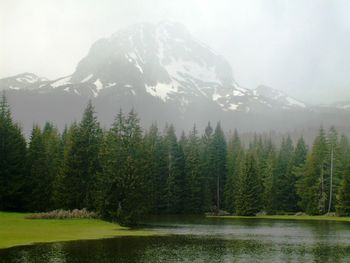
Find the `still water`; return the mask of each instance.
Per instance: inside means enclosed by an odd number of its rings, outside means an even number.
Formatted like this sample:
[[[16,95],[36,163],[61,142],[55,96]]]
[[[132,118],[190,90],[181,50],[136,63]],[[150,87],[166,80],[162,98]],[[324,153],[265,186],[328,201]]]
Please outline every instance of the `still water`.
[[[66,262],[118,262],[122,263],[127,262],[133,263],[140,262],[267,262],[318,262],[322,263],[329,262],[350,262],[350,223],[323,221],[296,221],[253,219],[224,219],[186,218],[176,219],[163,217],[150,220],[143,227],[153,229],[167,235],[148,237],[123,237],[99,240],[63,242],[48,244],[41,244],[0,250],[0,262],[53,262],[57,263]]]

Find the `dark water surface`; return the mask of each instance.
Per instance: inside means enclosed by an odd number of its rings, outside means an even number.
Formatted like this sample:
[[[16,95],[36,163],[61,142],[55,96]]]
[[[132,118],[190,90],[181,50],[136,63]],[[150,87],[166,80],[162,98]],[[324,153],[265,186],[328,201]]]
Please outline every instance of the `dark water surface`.
[[[170,235],[154,237],[123,237],[99,240],[63,242],[20,247],[0,250],[0,262],[56,262],[122,262],[128,262],[132,263],[139,262],[321,262],[350,262],[350,223],[323,221],[296,221],[253,219],[221,219],[187,218],[176,219],[164,218],[152,219],[144,226]]]

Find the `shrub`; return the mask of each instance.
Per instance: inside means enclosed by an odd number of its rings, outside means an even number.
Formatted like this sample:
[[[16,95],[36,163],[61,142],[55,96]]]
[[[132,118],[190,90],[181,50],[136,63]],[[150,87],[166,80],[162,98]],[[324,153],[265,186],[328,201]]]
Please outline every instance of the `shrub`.
[[[27,216],[26,219],[87,219],[98,218],[97,214],[94,212],[88,211],[88,210],[84,208],[80,210],[76,209],[72,210],[56,210],[48,212],[36,213]]]

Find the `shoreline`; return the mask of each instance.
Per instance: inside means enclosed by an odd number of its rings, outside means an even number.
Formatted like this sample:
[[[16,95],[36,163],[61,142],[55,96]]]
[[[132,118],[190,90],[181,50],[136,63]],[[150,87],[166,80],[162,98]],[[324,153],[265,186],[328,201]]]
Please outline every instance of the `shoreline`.
[[[133,229],[121,226],[117,224],[97,219],[24,219],[29,214],[27,213],[0,212],[0,250],[6,249],[18,246],[24,246],[45,243],[84,240],[93,240],[109,238],[133,236],[140,237],[161,235],[163,234],[157,231],[138,229]],[[323,221],[346,222],[350,222],[350,217],[324,216],[306,216],[284,215],[264,215],[260,216],[205,216],[207,218],[227,220],[248,219],[290,220],[311,221]]]
[[[118,225],[117,223],[113,223],[97,219],[24,219],[29,214],[25,213],[0,212],[0,250],[6,249],[18,246],[32,245],[38,243],[47,243],[67,241],[92,240],[128,236],[149,236],[160,235],[161,233],[149,230],[136,229],[132,229]]]
[[[285,215],[263,215],[261,216],[207,216],[207,218],[231,219],[263,219],[284,220],[294,220],[315,221],[327,221],[346,222],[350,222],[350,217],[327,216],[318,215],[316,216],[310,216],[306,215],[306,216]]]

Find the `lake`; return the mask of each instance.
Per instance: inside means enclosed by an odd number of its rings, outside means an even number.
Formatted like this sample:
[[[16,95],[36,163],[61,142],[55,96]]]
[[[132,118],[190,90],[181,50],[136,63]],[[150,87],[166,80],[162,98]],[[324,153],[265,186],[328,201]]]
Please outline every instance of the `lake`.
[[[329,262],[350,262],[350,223],[329,221],[310,221],[251,219],[223,219],[192,217],[163,217],[150,219],[145,222],[144,227],[153,229],[167,235],[147,237],[122,237],[99,240],[61,242],[46,244],[39,244],[0,250],[0,262],[24,262],[29,263],[48,262],[118,262],[122,263],[127,262],[133,263],[138,262],[269,262],[318,262],[322,263]]]

